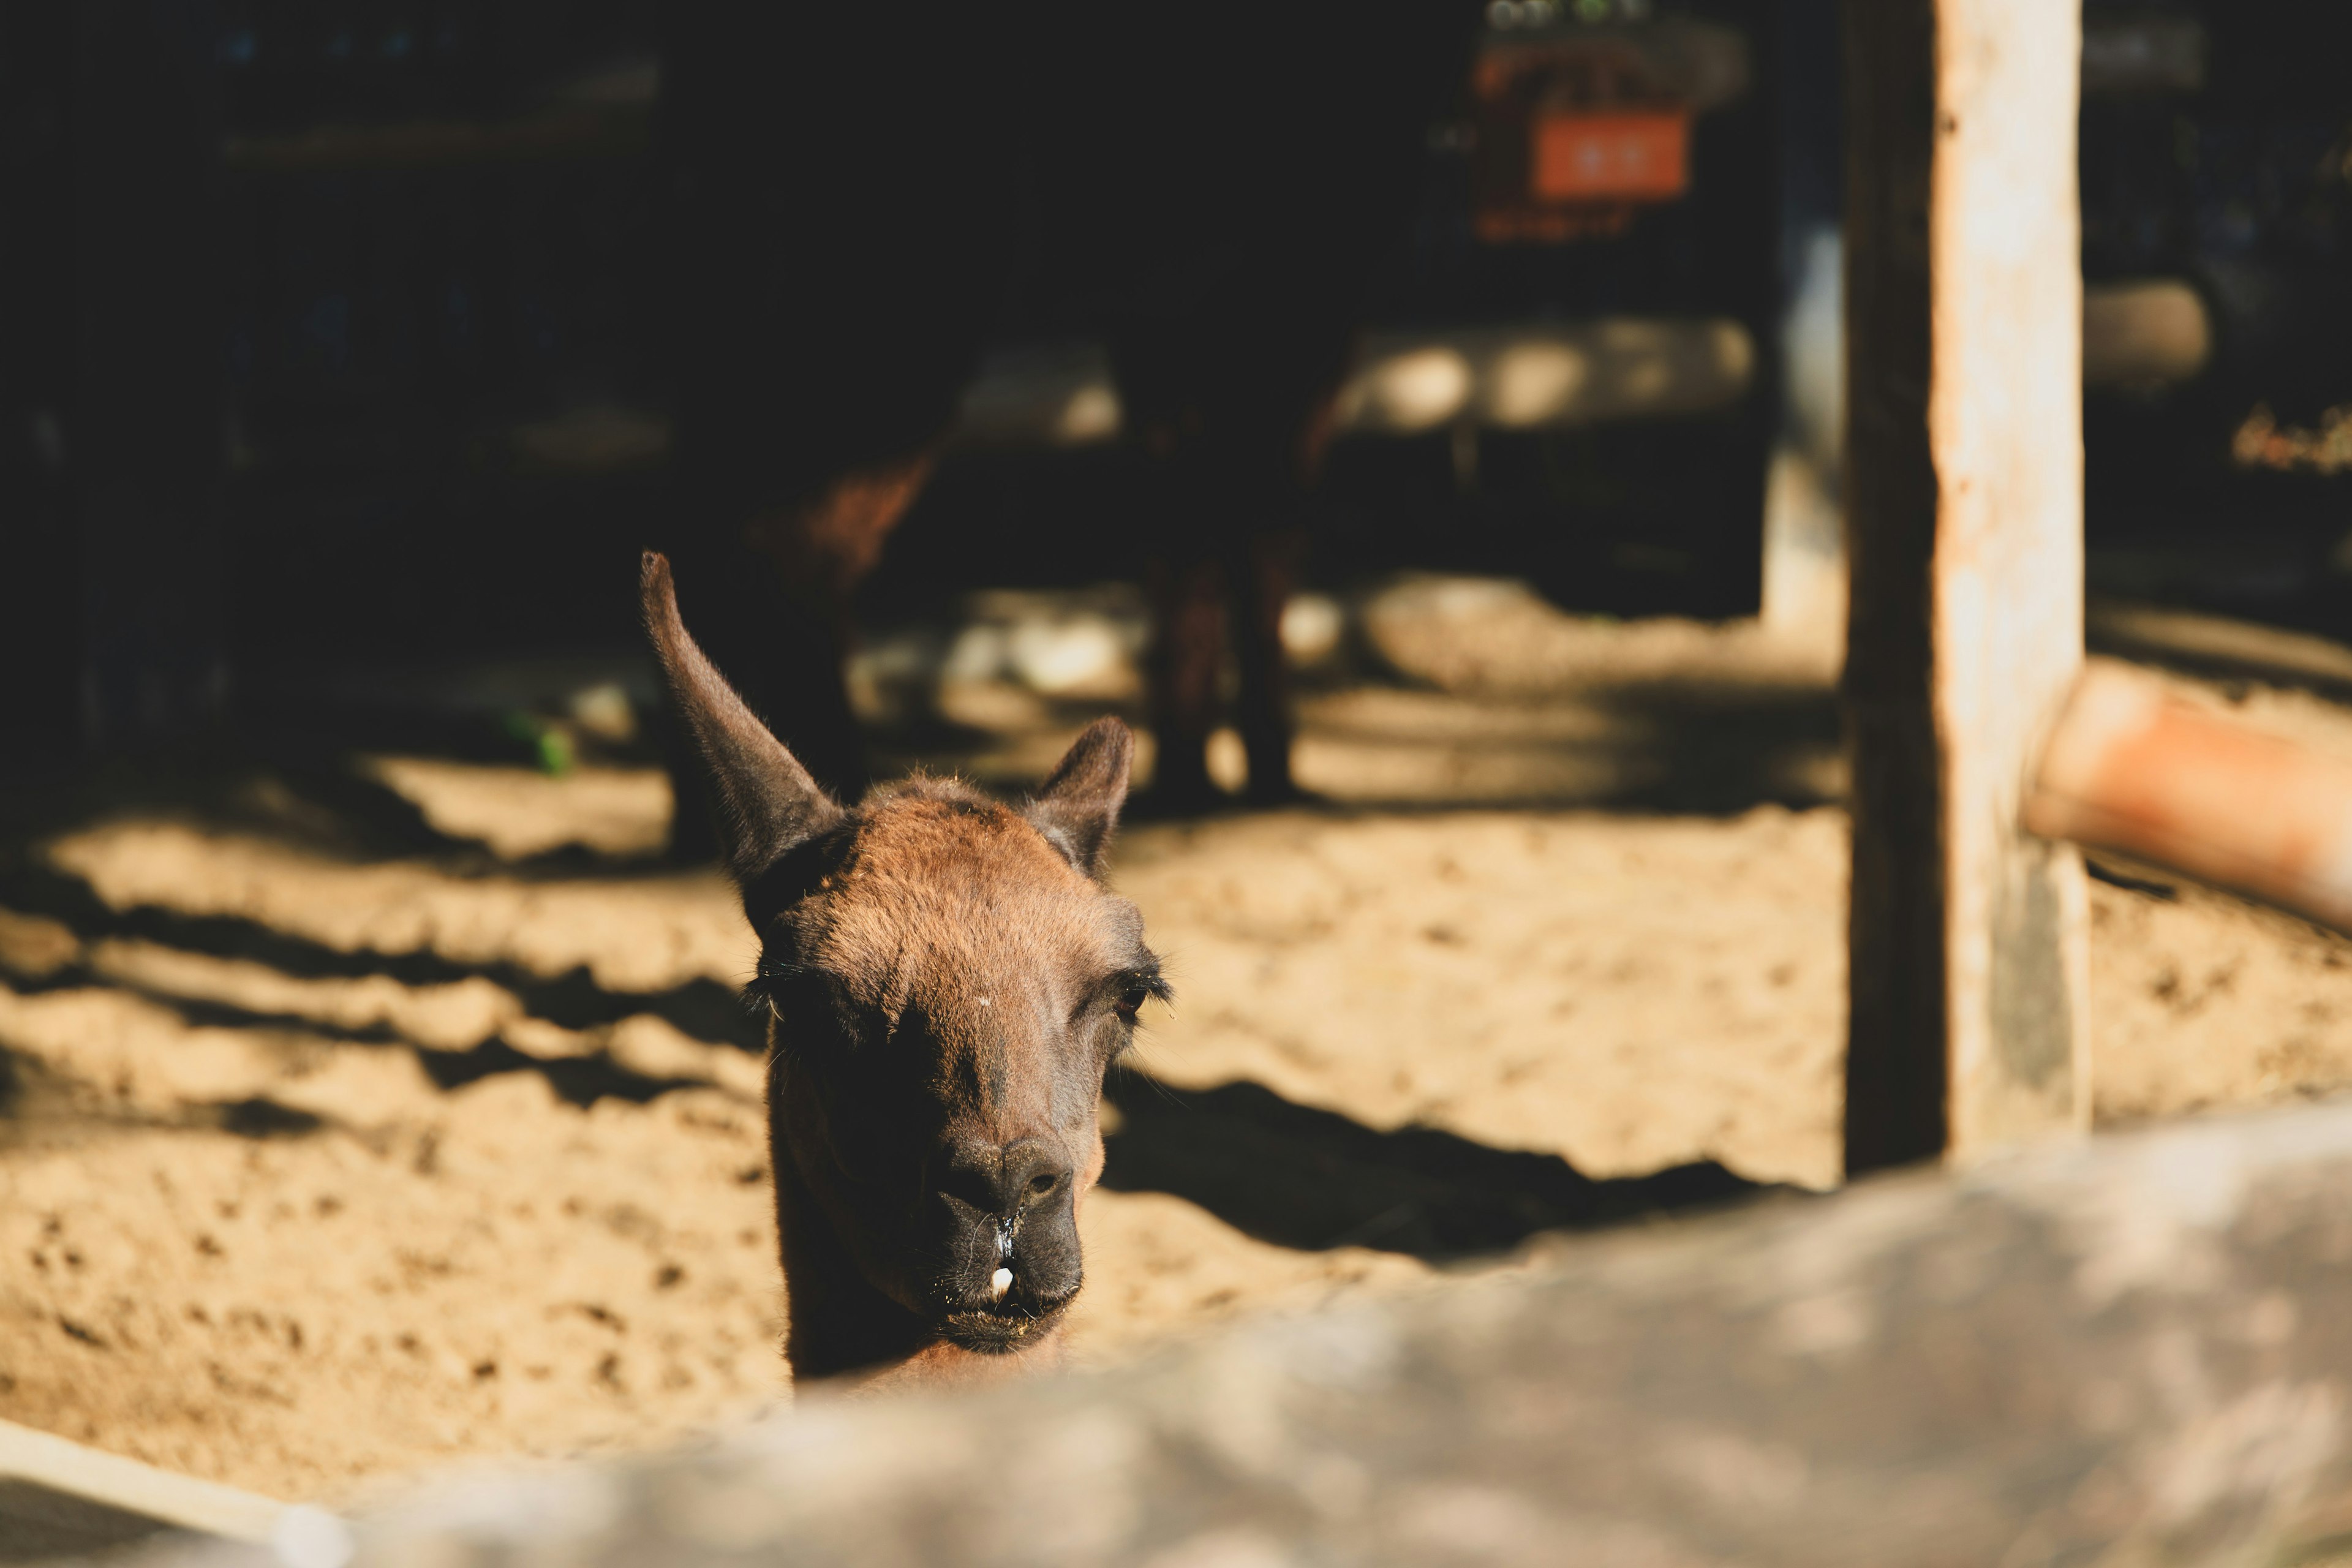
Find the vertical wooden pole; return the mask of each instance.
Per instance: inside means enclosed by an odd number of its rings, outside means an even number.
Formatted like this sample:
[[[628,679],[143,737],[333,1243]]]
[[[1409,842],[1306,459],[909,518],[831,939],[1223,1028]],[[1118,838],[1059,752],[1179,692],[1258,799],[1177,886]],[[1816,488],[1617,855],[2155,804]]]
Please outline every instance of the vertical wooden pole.
[[[2087,1124],[2086,894],[2076,852],[2024,836],[2017,821],[2032,750],[2082,663],[2079,219],[2075,176],[2080,0],[1847,0],[1849,503],[1852,584],[1846,689],[1854,760],[1854,837],[1845,1146],[1849,1173],[1946,1154],[1964,1158],[2002,1143]]]

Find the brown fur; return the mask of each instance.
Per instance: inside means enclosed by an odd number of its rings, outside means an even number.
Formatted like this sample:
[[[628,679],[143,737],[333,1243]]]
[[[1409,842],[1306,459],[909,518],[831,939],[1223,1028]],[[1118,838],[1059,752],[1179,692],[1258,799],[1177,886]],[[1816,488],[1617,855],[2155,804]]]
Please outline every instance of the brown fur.
[[[785,591],[803,597],[832,622],[845,622],[850,596],[878,563],[887,538],[923,488],[934,462],[927,450],[912,457],[844,474],[813,503],[760,515],[744,527],[744,543],[772,563]]]
[[[874,790],[854,809],[832,802],[741,703],[683,631],[665,560],[649,554],[644,574],[646,623],[685,723],[704,753],[729,831],[728,856],[762,951],[752,991],[771,1016],[770,1122],[782,1251],[790,1297],[788,1349],[797,1377],[856,1373],[934,1380],[983,1376],[1048,1355],[1083,1275],[1075,1215],[1103,1165],[1097,1115],[1103,1073],[1131,1040],[1137,1007],[1164,990],[1135,909],[1100,883],[1101,861],[1126,792],[1132,739],[1115,719],[1090,727],[1031,802],[1015,809],[953,781],[916,779]],[[990,1284],[1000,1267],[1013,1281],[1000,1296]]]

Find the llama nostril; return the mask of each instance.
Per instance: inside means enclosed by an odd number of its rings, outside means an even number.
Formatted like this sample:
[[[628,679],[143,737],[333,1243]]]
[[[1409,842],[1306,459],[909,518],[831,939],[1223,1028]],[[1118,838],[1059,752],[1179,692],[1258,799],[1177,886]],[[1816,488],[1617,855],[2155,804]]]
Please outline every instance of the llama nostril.
[[[1004,1146],[998,1189],[1001,1215],[1013,1215],[1034,1209],[1057,1197],[1070,1179],[1072,1165],[1055,1146],[1043,1139],[1031,1138]]]
[[[932,1190],[963,1223],[992,1221],[1008,1226],[1024,1215],[1066,1195],[1073,1177],[1073,1164],[1056,1146],[1044,1139],[1033,1138],[998,1146],[970,1144],[952,1146],[948,1158],[933,1167],[928,1180]]]

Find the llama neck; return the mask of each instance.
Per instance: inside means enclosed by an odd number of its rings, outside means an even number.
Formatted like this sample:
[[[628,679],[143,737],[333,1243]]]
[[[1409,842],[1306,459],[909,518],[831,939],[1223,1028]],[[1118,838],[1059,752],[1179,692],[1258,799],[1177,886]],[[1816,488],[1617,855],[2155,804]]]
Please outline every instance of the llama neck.
[[[779,1231],[788,1300],[786,1350],[795,1382],[849,1375],[866,1384],[982,1381],[1058,1359],[1057,1333],[1017,1354],[993,1355],[973,1352],[942,1340],[927,1322],[867,1283],[827,1215],[802,1180],[788,1150],[780,1144],[774,1151]]]
[[[796,1381],[835,1376],[908,1360],[935,1338],[921,1320],[866,1282],[846,1246],[796,1170],[788,1148],[775,1149],[777,1214],[788,1300],[787,1352]]]

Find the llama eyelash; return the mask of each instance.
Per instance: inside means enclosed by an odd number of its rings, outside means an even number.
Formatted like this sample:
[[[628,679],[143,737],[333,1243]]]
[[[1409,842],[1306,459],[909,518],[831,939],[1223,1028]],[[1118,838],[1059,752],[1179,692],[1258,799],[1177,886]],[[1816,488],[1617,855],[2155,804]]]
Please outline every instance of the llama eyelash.
[[[1172,1001],[1173,990],[1156,967],[1150,969],[1133,971],[1118,977],[1115,983],[1119,986],[1118,1009],[1131,1023],[1145,1000],[1156,999],[1165,1004]]]
[[[803,965],[773,962],[763,957],[753,977],[740,988],[740,998],[747,1013],[754,1016],[765,1013],[769,1017],[781,1020],[780,992],[785,984],[806,976],[812,972]]]

